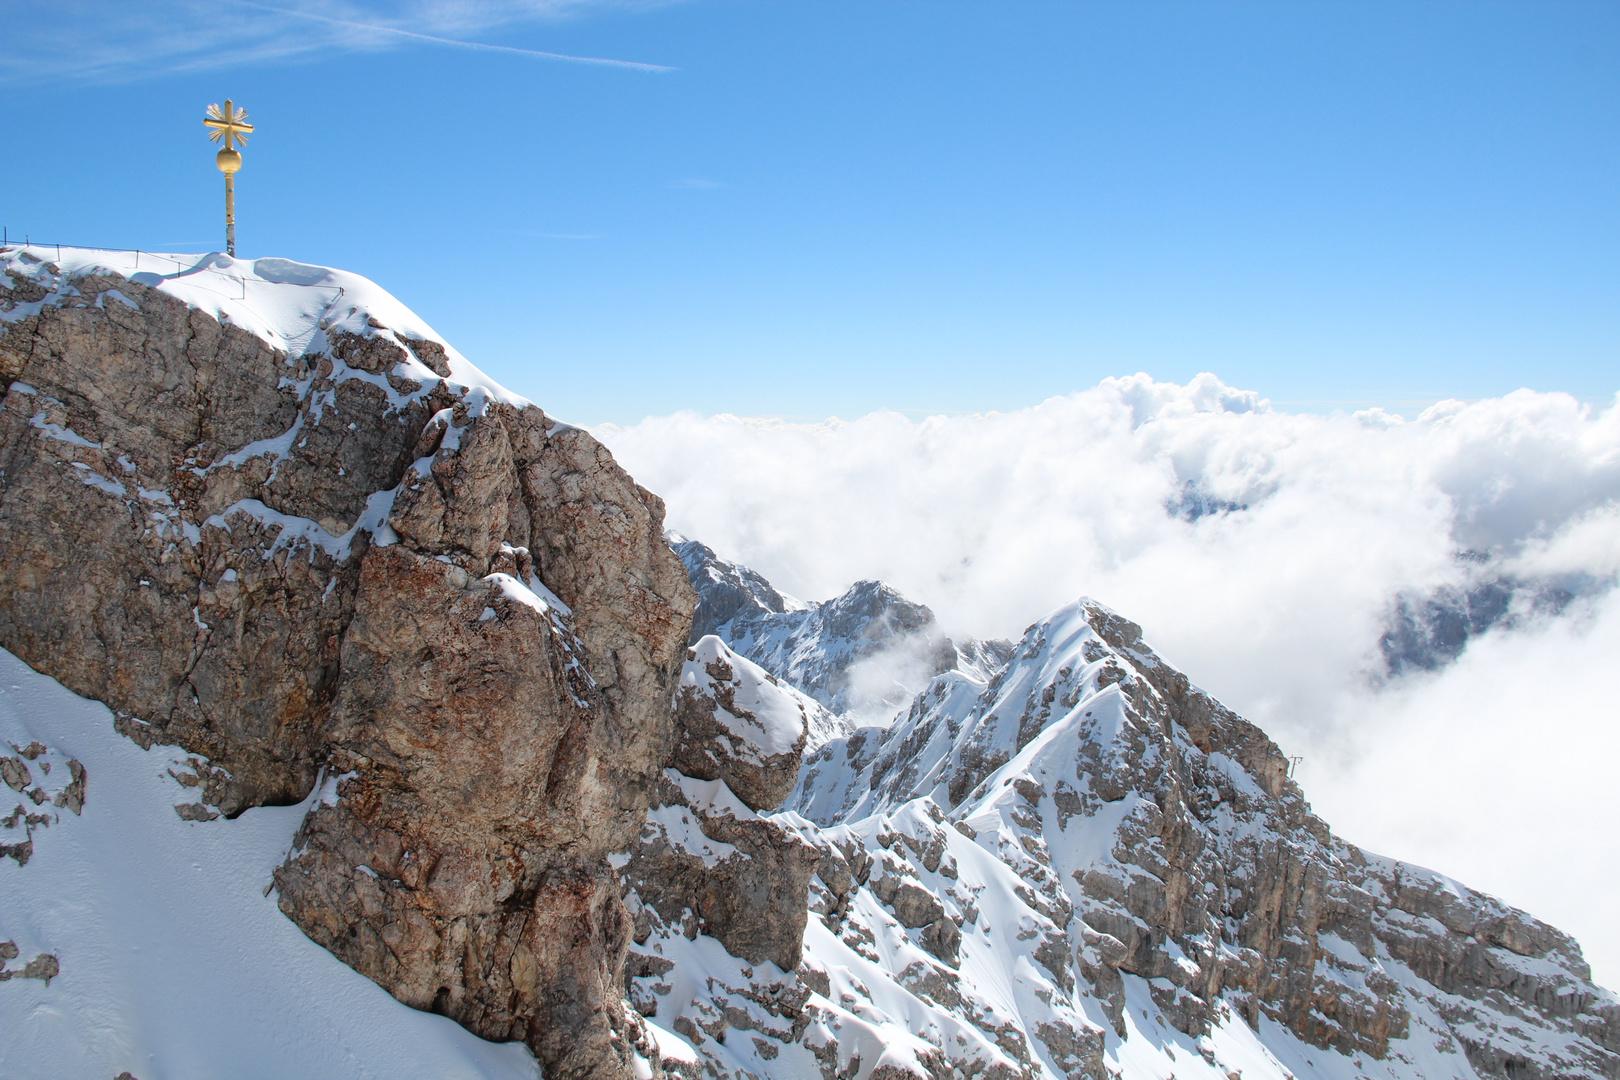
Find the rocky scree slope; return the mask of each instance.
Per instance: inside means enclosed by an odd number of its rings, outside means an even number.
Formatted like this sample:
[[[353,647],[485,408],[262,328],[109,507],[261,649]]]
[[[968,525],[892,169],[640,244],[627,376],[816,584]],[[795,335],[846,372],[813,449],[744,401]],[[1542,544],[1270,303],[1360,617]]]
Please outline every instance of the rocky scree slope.
[[[175,809],[195,820],[304,799],[323,775],[333,797],[316,802],[276,880],[281,908],[309,935],[409,1005],[446,1014],[486,1038],[527,1040],[550,1077],[630,1077],[654,1038],[622,1004],[622,967],[631,927],[608,856],[634,842],[671,744],[670,708],[696,598],[662,536],[662,503],[628,478],[596,440],[498,388],[380,288],[356,276],[284,261],[64,251],[59,263],[13,248],[0,254],[0,644],[77,693],[107,703],[130,738],[189,750],[196,801]]]
[[[1130,622],[1085,600],[1036,622],[991,679],[955,669],[940,674],[893,726],[862,729],[813,751],[784,810],[769,814],[769,797],[742,802],[719,779],[703,784],[675,768],[625,868],[629,903],[637,918],[627,989],[636,1008],[682,1039],[665,1064],[694,1076],[1158,1077],[1595,1078],[1620,1076],[1620,1004],[1593,983],[1576,942],[1553,928],[1434,872],[1375,856],[1340,840],[1311,812],[1275,744],[1156,657]],[[786,683],[705,637],[705,663],[687,662],[689,705],[730,712],[744,687],[752,703]],[[781,898],[809,880],[801,953],[762,930],[794,917]]]

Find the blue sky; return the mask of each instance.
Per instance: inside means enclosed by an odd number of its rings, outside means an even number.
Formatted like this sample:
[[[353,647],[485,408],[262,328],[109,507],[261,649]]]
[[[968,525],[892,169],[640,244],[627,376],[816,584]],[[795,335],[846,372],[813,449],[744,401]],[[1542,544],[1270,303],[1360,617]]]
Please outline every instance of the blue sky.
[[[0,179],[0,224],[38,240],[184,251],[222,247],[221,182],[200,120],[206,104],[233,96],[259,126],[239,181],[239,255],[288,257],[363,272],[396,293],[490,373],[568,420],[623,423],[680,409],[815,418],[889,408],[926,413],[1013,409],[1136,371],[1180,382],[1205,369],[1293,409],[1419,406],[1440,398],[1495,396],[1523,386],[1609,401],[1620,385],[1620,6],[1592,3],[872,3],[711,0],[658,4],[481,0],[407,2],[0,0],[7,41],[0,82],[8,165]],[[457,40],[666,66],[668,72],[459,47],[366,26]]]

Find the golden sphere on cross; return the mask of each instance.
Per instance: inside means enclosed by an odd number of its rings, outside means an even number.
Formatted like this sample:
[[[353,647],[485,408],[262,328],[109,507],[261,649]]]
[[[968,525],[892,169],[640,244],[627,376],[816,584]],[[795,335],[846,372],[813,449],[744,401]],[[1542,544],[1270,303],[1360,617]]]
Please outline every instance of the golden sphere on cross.
[[[239,151],[232,149],[221,149],[216,156],[216,164],[220,171],[227,174],[234,173],[240,170],[242,166],[242,157]]]

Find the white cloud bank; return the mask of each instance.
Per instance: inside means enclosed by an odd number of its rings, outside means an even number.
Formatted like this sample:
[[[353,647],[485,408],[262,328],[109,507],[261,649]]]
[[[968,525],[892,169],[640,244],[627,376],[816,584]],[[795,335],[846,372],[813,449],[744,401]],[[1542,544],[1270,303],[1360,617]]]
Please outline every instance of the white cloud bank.
[[[1595,410],[1566,395],[1525,392],[1473,403],[1442,402],[1412,422],[1375,410],[1344,416],[1293,415],[1205,374],[1184,387],[1131,376],[1016,412],[911,421],[895,412],[809,425],[685,413],[596,430],[635,477],[668,500],[669,524],[808,600],[834,596],[858,578],[878,577],[934,608],[950,633],[1011,637],[1056,605],[1088,593],[1137,621],[1164,656],[1305,759],[1300,776],[1320,812],[1349,840],[1456,875],[1578,935],[1600,978],[1620,986],[1620,786],[1613,781],[1620,742],[1620,596],[1607,591],[1620,571],[1620,404]],[[1458,661],[1437,671],[1387,679],[1379,644],[1396,597],[1470,586],[1496,576],[1579,594],[1558,616],[1520,606],[1520,617],[1472,640]]]

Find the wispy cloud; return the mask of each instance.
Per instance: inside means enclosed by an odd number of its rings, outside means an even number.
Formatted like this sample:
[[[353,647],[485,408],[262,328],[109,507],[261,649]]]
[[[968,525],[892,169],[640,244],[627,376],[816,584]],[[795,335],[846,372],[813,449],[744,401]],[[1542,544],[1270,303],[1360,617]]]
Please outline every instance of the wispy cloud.
[[[675,69],[657,63],[550,51],[475,40],[471,37],[576,16],[611,7],[654,6],[609,0],[381,0],[314,4],[307,0],[271,4],[250,0],[157,0],[136,5],[109,0],[62,0],[49,5],[19,5],[8,13],[8,47],[0,60],[0,81],[13,84],[49,82],[115,82],[250,63],[314,58],[346,52],[377,51],[414,45],[463,49],[658,74]]]
[[[648,72],[661,73],[676,70],[669,66],[633,61],[576,55],[457,39],[415,31],[395,26],[345,19],[294,9],[287,9],[245,0],[229,0],[236,5],[285,16],[320,22],[325,24],[405,39],[465,49],[507,53],[546,59],[625,68]]]

